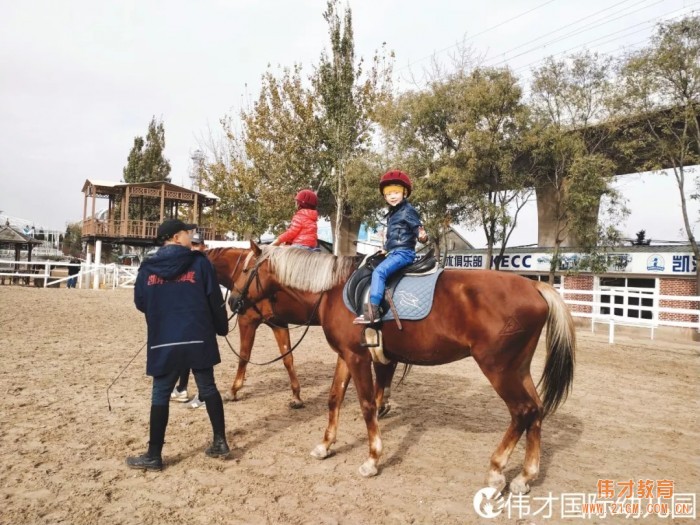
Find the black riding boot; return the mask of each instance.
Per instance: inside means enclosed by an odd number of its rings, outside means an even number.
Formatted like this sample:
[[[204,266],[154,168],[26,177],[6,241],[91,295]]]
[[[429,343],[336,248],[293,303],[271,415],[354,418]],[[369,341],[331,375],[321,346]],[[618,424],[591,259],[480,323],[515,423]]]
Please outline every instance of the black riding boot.
[[[212,426],[213,434],[213,442],[205,451],[206,455],[210,457],[225,457],[230,453],[230,449],[227,443],[225,432],[225,422],[223,402],[219,391],[203,400]]]
[[[367,324],[369,325],[377,323],[381,320],[381,315],[380,306],[369,303],[365,303],[363,306],[363,314],[360,316],[354,319],[353,324]]]
[[[169,416],[169,405],[152,405],[150,415],[149,440],[149,444],[147,452],[139,456],[129,457],[125,461],[130,468],[158,471],[162,470],[163,463],[161,454],[164,442],[164,438]]]

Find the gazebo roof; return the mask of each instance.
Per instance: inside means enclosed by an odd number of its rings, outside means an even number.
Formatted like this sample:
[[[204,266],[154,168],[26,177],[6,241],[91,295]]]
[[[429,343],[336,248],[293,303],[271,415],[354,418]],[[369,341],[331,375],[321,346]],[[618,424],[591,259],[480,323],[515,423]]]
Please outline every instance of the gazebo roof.
[[[86,179],[82,189],[83,194],[88,187],[94,187],[99,195],[109,195],[123,192],[126,187],[145,187],[149,188],[165,186],[165,188],[185,193],[198,194],[203,197],[206,201],[218,201],[219,197],[212,193],[207,191],[198,191],[179,186],[166,181],[162,181],[135,183],[129,183],[109,181],[97,179]]]
[[[0,244],[21,245],[42,244],[42,241],[35,239],[31,236],[27,236],[19,232],[10,226],[4,225],[0,227]]]

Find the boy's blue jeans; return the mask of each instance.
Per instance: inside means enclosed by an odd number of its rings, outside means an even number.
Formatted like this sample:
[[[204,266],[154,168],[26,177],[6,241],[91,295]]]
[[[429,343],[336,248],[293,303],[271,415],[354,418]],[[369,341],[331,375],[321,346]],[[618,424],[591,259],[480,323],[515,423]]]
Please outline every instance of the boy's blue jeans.
[[[372,274],[370,292],[370,302],[375,305],[381,304],[387,279],[398,270],[414,262],[416,254],[414,250],[406,249],[398,249],[390,251],[384,261],[378,265]]]

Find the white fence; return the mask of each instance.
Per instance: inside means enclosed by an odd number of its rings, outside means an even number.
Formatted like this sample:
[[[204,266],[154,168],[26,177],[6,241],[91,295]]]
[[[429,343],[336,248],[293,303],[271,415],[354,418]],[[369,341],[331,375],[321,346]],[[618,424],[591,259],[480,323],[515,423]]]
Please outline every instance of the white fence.
[[[648,328],[652,340],[656,328],[663,326],[689,328],[700,332],[700,296],[678,296],[662,295],[653,289],[645,290],[622,288],[609,288],[602,290],[574,290],[559,288],[558,291],[569,306],[573,317],[591,318],[591,329],[594,333],[596,323],[608,323],[609,343],[614,343],[615,326],[630,326]],[[677,303],[695,303],[695,308],[688,308],[683,305],[677,307]],[[675,320],[668,317],[680,317],[688,320]],[[602,300],[603,296],[607,299],[606,303]],[[587,299],[580,298],[587,295]]]
[[[11,282],[20,280],[33,281],[35,285],[44,287],[57,286],[67,286],[67,281],[72,278],[76,278],[76,288],[98,288],[102,289],[122,287],[133,287],[136,277],[138,267],[113,264],[101,264],[87,263],[73,264],[65,262],[49,261],[26,261],[0,260],[0,278],[4,282]],[[65,268],[67,273],[68,267],[79,267],[79,273],[71,276],[52,276],[53,271]]]
[[[652,340],[655,330],[661,326],[688,328],[700,332],[700,296],[680,296],[660,295],[656,289],[608,288],[600,290],[586,290],[566,289],[558,287],[557,289],[569,306],[573,317],[589,318],[591,322],[591,330],[595,331],[596,324],[608,323],[609,343],[614,343],[615,326],[631,326],[649,328]],[[70,277],[51,276],[53,270],[64,268],[80,266],[80,271],[76,276],[78,288],[114,289],[119,287],[130,288],[134,286],[138,267],[113,264],[94,264],[87,263],[75,264],[51,261],[27,261],[0,260],[0,278],[4,281],[11,279],[25,279],[32,280],[44,287],[51,286],[64,286]],[[691,302],[696,307],[689,308],[684,305]],[[673,316],[684,320],[668,319]]]

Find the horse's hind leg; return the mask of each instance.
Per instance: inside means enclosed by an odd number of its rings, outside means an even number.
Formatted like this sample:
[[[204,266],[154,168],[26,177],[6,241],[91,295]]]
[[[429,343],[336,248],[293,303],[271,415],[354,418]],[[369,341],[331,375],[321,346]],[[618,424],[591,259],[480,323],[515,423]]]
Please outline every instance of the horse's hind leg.
[[[284,365],[289,375],[293,399],[290,401],[289,406],[295,409],[302,408],[304,404],[300,397],[300,386],[294,366],[293,357],[291,353],[288,353],[283,359]],[[279,348],[281,356],[282,355],[290,350],[291,344],[288,328],[277,327],[272,329]]]
[[[511,422],[499,445],[491,456],[487,485],[500,491],[505,487],[505,478],[503,471],[523,432],[528,431],[526,451],[523,471],[511,483],[511,492],[519,494],[529,492],[529,482],[537,477],[539,470],[540,448],[540,428],[543,415],[542,404],[538,396],[529,371],[529,362],[537,343],[536,339],[528,343],[524,356],[528,361],[527,366],[509,366],[505,371],[501,368],[481,368],[499,395],[505,402],[511,415]]]
[[[526,448],[522,471],[511,481],[510,486],[511,493],[518,494],[526,494],[529,490],[529,483],[536,478],[539,473],[541,446],[542,405],[532,378],[529,373],[525,379],[524,385],[531,397],[536,400],[538,408],[537,416],[532,419],[527,427],[526,434]]]
[[[345,361],[339,355],[337,362],[334,377],[329,394],[328,409],[329,407],[329,419],[327,428],[325,432],[323,441],[312,450],[311,456],[317,459],[326,459],[330,454],[330,448],[335,443],[336,439],[340,408],[344,399],[350,377],[350,372]]]

